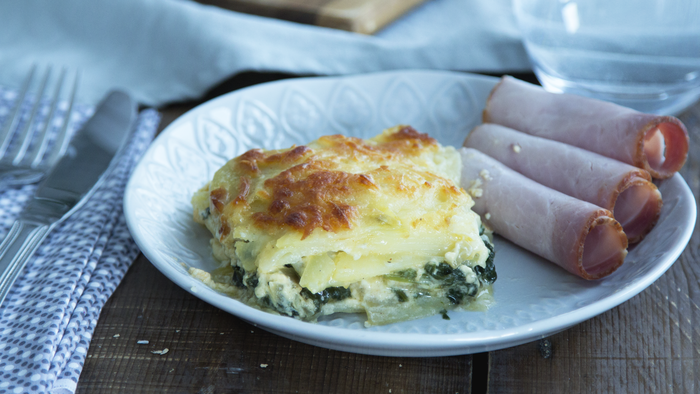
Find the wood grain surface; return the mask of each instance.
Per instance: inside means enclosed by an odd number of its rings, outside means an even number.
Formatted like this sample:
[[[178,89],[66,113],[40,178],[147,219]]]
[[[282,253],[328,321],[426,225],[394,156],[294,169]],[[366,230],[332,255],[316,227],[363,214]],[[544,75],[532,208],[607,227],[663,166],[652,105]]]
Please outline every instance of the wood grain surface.
[[[349,31],[364,34],[373,34],[426,0],[195,0],[201,3],[215,6],[229,10],[296,22]]]
[[[78,385],[78,393],[441,393],[558,393],[562,392],[677,393],[700,392],[700,232],[696,226],[689,245],[671,269],[647,289],[627,302],[601,315],[541,341],[493,352],[465,356],[434,358],[402,358],[359,355],[314,347],[273,335],[203,302],[178,287],[159,272],[142,255],[137,259],[101,314]],[[700,102],[680,116],[690,132],[691,146],[689,158],[682,172],[697,201],[700,194],[700,107]],[[283,75],[246,74],[230,80],[199,101],[162,108],[162,128],[198,103],[223,93],[253,84],[287,77]],[[533,76],[525,74],[524,79],[534,80]]]

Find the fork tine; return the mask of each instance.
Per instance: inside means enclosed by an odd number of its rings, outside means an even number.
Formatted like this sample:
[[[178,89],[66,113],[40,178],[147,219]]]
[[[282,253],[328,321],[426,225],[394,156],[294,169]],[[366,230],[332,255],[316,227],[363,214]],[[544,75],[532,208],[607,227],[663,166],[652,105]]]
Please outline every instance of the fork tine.
[[[66,74],[66,68],[64,67],[61,71],[60,75],[58,79],[52,100],[50,104],[50,109],[45,119],[43,127],[38,136],[33,139],[39,141],[31,152],[27,152],[27,160],[32,168],[36,168],[41,162],[47,147],[49,138],[47,132],[51,126],[58,103],[63,84]],[[64,117],[63,122],[67,122],[69,120]],[[70,112],[66,114],[70,117]]]
[[[20,119],[19,115],[26,95],[36,70],[36,64],[32,66],[22,85],[21,90],[17,97],[14,107],[11,111],[9,116],[0,132],[0,157],[3,157],[12,139],[13,131]]]
[[[15,158],[11,160],[13,165],[19,165],[23,158],[31,141],[31,136],[33,132],[33,127],[37,112],[40,106],[42,97],[43,97],[51,72],[51,66],[49,66],[46,71],[43,78],[39,89],[37,92],[29,118],[22,129],[20,133],[18,141],[22,142],[16,146],[10,154],[10,156]]]
[[[62,126],[56,137],[53,145],[51,151],[47,153],[47,158],[45,162],[45,166],[52,167],[65,152],[69,141],[67,133],[70,123],[72,110],[76,95],[80,75],[78,69],[75,73],[74,81],[69,94],[68,104]]]

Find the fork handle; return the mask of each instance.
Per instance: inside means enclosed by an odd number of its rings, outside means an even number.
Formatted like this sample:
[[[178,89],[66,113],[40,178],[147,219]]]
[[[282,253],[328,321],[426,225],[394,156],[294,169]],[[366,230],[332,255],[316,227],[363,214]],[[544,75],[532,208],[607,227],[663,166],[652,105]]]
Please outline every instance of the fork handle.
[[[18,219],[13,225],[5,238],[0,245],[0,304],[1,306],[10,289],[30,258],[45,238],[52,226],[23,219]]]

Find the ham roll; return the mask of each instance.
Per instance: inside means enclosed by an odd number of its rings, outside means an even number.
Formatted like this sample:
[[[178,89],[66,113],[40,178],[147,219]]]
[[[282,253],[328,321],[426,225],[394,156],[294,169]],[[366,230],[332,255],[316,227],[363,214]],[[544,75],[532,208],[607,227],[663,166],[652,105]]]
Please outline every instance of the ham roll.
[[[608,102],[572,95],[550,93],[538,86],[505,75],[493,89],[487,101],[483,114],[483,123],[495,123],[533,135],[566,143],[621,161],[646,170],[655,178],[664,179],[670,177],[682,167],[687,157],[689,138],[685,126],[675,117],[646,114]]]
[[[614,217],[622,226],[630,243],[639,242],[653,227],[659,217],[662,205],[662,197],[656,186],[651,181],[651,177],[648,172],[625,163],[579,148],[559,142],[529,135],[506,127],[494,124],[482,124],[471,131],[464,144],[467,147],[475,148],[529,178],[543,185],[578,199],[586,201],[613,212]]]
[[[518,173],[479,151],[469,148],[461,148],[463,167],[460,185],[474,197],[475,204],[473,210],[481,216],[484,223],[506,239],[560,266],[570,272],[587,280],[598,279],[611,274],[622,264],[627,253],[627,238],[621,226],[613,217],[610,211],[584,201],[571,197],[542,185]]]

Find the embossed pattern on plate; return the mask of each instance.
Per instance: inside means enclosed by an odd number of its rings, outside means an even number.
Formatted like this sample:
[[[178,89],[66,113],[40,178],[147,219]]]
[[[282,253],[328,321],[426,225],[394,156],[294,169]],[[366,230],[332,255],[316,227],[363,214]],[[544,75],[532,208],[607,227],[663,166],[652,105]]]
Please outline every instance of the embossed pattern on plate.
[[[631,248],[626,262],[616,273],[600,281],[590,282],[578,279],[536,256],[500,238],[496,239],[496,265],[499,277],[494,286],[496,302],[487,312],[451,312],[449,321],[438,316],[379,327],[364,328],[364,316],[340,314],[324,318],[316,325],[262,312],[212,290],[188,275],[186,265],[211,270],[216,266],[211,256],[208,232],[192,221],[189,199],[227,160],[252,148],[282,148],[311,141],[322,135],[338,133],[366,138],[398,123],[409,124],[436,137],[441,143],[460,146],[470,129],[478,123],[486,98],[497,79],[469,74],[427,71],[403,71],[334,78],[310,78],[289,80],[260,85],[227,94],[197,107],[174,122],[156,139],[134,172],[125,195],[126,218],[135,240],[152,263],[179,286],[205,301],[267,330],[292,339],[337,350],[389,356],[441,356],[488,351],[525,343],[560,331],[618,305],[645,289],[674,263],[689,241],[696,219],[696,207],[690,190],[680,175],[659,184],[665,203],[659,223],[643,242]]]

